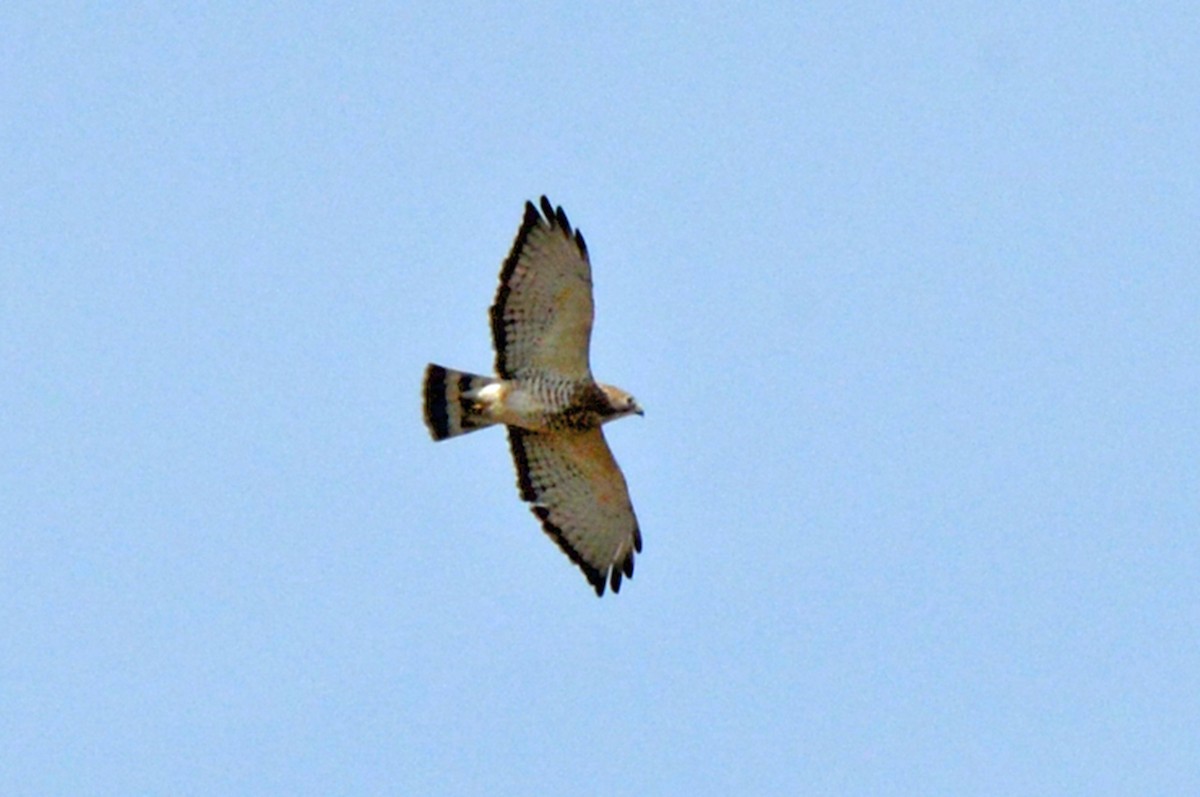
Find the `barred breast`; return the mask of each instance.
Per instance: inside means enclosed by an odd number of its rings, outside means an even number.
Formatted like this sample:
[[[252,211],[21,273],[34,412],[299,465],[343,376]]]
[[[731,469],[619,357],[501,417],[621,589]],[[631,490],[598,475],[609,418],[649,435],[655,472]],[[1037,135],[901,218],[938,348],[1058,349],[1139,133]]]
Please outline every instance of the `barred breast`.
[[[607,405],[604,395],[592,381],[584,383],[545,375],[539,375],[516,380],[509,380],[504,385],[504,389],[498,392],[496,405],[492,413],[498,422],[534,431],[585,430],[600,426],[602,412]]]

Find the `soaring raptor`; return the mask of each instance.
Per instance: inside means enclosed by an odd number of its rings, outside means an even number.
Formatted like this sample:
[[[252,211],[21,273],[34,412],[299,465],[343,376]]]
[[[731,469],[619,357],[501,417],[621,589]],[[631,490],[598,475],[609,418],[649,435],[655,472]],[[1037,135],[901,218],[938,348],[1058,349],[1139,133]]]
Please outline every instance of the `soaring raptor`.
[[[499,287],[490,313],[497,377],[465,373],[430,363],[424,375],[424,420],[435,441],[498,424],[506,425],[520,493],[549,535],[580,569],[600,597],[608,583],[615,594],[634,570],[634,553],[642,551],[641,535],[624,478],[601,431],[601,424],[643,411],[628,392],[594,381],[588,355],[594,313],[590,262],[582,233],[573,229],[561,207],[555,208],[544,195],[539,209],[527,201],[523,221],[501,270]]]

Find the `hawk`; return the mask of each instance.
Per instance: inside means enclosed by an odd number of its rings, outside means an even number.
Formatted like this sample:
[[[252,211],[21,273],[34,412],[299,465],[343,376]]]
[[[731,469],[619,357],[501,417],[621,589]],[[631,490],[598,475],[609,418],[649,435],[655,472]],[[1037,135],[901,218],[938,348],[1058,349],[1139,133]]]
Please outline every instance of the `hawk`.
[[[585,575],[599,597],[608,585],[618,593],[623,578],[634,575],[634,553],[642,550],[642,538],[624,477],[603,435],[601,424],[643,411],[629,392],[594,381],[588,357],[594,312],[590,261],[582,233],[573,230],[565,213],[542,196],[539,209],[527,201],[522,223],[500,273],[500,284],[489,313],[495,353],[495,377],[466,373],[429,363],[423,376],[424,420],[435,442],[501,423],[506,426],[521,499],[526,500],[548,534]]]

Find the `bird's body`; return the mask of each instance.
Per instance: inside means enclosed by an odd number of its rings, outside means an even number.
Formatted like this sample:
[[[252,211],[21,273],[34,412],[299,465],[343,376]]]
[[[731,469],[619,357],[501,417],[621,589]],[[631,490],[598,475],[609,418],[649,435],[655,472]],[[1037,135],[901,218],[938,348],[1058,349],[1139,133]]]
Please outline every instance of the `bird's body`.
[[[590,370],[589,351],[593,313],[590,264],[582,235],[573,231],[563,211],[542,197],[541,212],[527,202],[524,220],[504,265],[491,317],[497,377],[462,372],[432,364],[427,367],[424,382],[424,416],[432,438],[441,440],[498,424],[506,425],[522,498],[531,503],[545,530],[582,570],[600,596],[608,583],[617,592],[623,575],[632,576],[634,551],[641,551],[641,537],[624,479],[599,428],[603,423],[643,411],[626,391],[594,381]]]

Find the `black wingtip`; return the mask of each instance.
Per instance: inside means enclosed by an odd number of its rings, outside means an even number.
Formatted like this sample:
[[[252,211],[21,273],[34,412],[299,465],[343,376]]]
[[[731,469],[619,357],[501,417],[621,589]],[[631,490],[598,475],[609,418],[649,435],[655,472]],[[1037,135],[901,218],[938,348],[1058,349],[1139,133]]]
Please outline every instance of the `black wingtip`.
[[[555,207],[546,195],[541,195],[539,202],[542,214],[548,224],[555,228],[562,230],[569,239],[573,239],[584,258],[588,258],[588,251],[586,242],[581,231],[573,229],[567,215],[561,206]],[[531,211],[536,216],[532,202],[526,202],[526,222],[528,223]]]
[[[529,226],[538,223],[541,218],[537,207],[530,201],[526,201],[523,222],[523,226]]]

